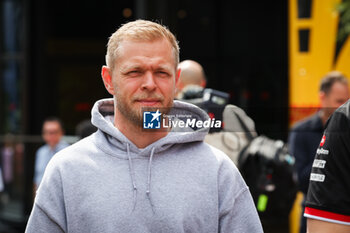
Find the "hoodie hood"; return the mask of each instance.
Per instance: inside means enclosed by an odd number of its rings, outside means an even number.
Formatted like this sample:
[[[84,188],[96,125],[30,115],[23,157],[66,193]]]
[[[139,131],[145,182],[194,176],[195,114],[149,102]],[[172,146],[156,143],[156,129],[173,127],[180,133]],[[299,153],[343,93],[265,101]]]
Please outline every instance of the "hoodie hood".
[[[172,145],[186,143],[203,141],[210,128],[203,127],[201,128],[179,128],[173,129],[164,137],[151,144],[146,147],[141,149],[137,147],[114,126],[114,99],[110,98],[111,99],[103,99],[96,102],[92,110],[92,124],[97,127],[100,131],[104,133],[112,145],[122,151],[128,150],[126,146],[128,143],[130,152],[137,154],[140,156],[149,156],[152,149],[157,153],[166,150]],[[175,116],[175,121],[185,121],[190,115],[191,119],[205,121],[210,119],[206,112],[194,105],[187,103],[175,100],[173,106],[167,115]]]

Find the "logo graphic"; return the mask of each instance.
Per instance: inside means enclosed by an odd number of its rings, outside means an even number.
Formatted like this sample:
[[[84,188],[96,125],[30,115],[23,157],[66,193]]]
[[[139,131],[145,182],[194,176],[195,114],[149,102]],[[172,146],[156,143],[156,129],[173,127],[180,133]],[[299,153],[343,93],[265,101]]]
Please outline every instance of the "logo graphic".
[[[186,112],[182,109],[178,110],[173,108],[169,109],[157,108],[159,109],[153,108],[144,108],[143,111],[142,128],[150,132],[154,132],[149,129],[155,129],[167,131],[171,130],[175,132],[179,131],[180,132],[184,132],[187,130],[191,132],[195,130],[210,128],[220,129],[222,126],[221,120],[217,120],[214,118],[204,119],[200,119],[202,118],[195,115],[194,117],[190,112]]]
[[[326,137],[324,134],[323,136],[320,143],[320,147],[322,147],[324,145],[326,138]]]
[[[310,176],[310,181],[323,182],[324,182],[325,178],[325,175],[323,174],[311,173]]]
[[[160,118],[161,114],[158,109],[156,112],[147,111],[143,112],[143,128],[146,129],[160,129],[161,123]]]

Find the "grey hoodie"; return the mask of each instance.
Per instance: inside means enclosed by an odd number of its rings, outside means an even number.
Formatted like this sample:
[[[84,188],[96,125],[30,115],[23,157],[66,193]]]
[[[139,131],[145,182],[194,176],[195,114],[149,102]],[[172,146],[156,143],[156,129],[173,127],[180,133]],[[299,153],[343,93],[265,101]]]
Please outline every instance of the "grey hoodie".
[[[220,232],[255,233],[262,232],[261,224],[248,188],[234,164],[224,153],[203,142],[207,130],[203,129],[183,132],[171,132],[165,137],[142,149],[138,148],[113,125],[113,98],[97,101],[92,110],[92,123],[99,129],[96,133],[59,152],[50,162],[38,191],[26,231],[35,233],[74,232],[153,233],[190,233],[211,233]],[[206,113],[192,105],[175,101],[174,106],[184,112],[189,111],[203,119],[207,119]]]

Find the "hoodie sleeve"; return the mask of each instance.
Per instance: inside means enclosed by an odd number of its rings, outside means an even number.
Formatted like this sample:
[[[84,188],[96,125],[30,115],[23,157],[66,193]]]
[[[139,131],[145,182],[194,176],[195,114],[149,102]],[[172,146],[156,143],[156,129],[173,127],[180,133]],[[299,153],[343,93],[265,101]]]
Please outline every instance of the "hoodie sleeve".
[[[34,204],[33,209],[26,228],[26,233],[48,233],[46,232],[55,233],[61,233],[65,232],[56,221],[49,216],[41,207],[36,204]]]
[[[218,184],[219,186],[219,228],[221,233],[259,233],[264,232],[250,192],[238,170],[232,162],[225,159],[221,165],[219,172]]]
[[[45,232],[56,233],[67,232],[66,215],[63,193],[62,182],[60,170],[56,164],[54,157],[48,165],[46,170],[42,181],[37,192],[32,211],[28,221],[25,233],[36,233]]]

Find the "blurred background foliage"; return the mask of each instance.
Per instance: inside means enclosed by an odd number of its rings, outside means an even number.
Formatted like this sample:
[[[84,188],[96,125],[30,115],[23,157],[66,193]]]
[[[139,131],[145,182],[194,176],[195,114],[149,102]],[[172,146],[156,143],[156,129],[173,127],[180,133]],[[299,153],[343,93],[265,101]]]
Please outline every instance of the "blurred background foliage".
[[[350,0],[343,0],[337,7],[337,11],[339,12],[340,16],[339,24],[338,37],[338,41],[344,41],[350,33]]]

